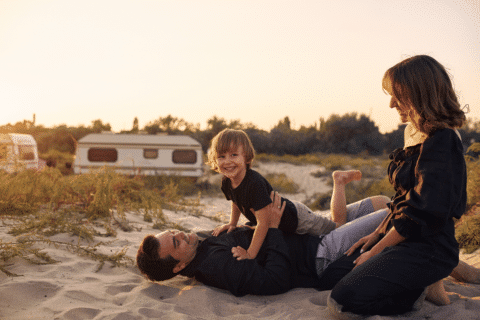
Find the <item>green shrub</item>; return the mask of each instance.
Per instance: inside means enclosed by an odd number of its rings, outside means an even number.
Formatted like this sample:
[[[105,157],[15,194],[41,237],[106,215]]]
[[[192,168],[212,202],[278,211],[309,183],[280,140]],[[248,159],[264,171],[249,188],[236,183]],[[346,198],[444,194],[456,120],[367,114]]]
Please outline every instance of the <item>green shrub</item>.
[[[140,178],[144,183],[146,188],[151,189],[155,189],[162,190],[169,189],[176,185],[176,189],[175,193],[179,196],[188,196],[195,195],[198,191],[196,184],[196,178],[190,177],[160,175],[158,176],[141,176]]]
[[[469,208],[476,204],[480,202],[480,160],[473,160],[467,158],[466,165],[467,163],[467,208]]]
[[[313,200],[311,203],[306,203],[310,209],[314,211],[323,210],[329,210],[330,208],[330,204],[332,193],[330,192],[326,192],[328,193],[318,194],[314,195]]]
[[[469,146],[466,152],[466,155],[471,158],[470,159],[474,160],[479,159],[480,153],[480,144],[479,142],[475,142]]]
[[[270,173],[265,175],[265,177],[269,182],[272,186],[274,190],[280,193],[293,194],[298,192],[299,186],[296,184],[283,173],[279,174],[272,174]]]
[[[456,226],[456,238],[461,248],[465,249],[466,253],[471,253],[480,247],[480,215],[466,215],[460,219]]]
[[[54,149],[50,149],[45,153],[39,154],[39,158],[46,161],[47,166],[59,169],[62,174],[67,175],[73,173],[73,169],[74,155],[68,152],[62,152]]]

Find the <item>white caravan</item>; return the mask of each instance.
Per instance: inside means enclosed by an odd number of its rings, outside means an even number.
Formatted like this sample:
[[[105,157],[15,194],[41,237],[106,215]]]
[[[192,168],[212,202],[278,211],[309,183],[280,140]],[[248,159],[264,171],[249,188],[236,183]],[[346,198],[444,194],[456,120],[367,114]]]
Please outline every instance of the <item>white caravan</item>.
[[[79,139],[73,169],[75,174],[86,173],[92,169],[96,169],[106,166],[114,167],[117,173],[132,175],[173,175],[193,177],[200,177],[203,173],[203,153],[200,143],[189,136],[168,135],[126,134],[102,133],[100,134],[91,134]]]
[[[26,134],[9,133],[5,134],[0,134],[0,169],[10,173],[26,169],[33,169],[37,170],[39,167],[39,162],[37,144],[33,136]]]

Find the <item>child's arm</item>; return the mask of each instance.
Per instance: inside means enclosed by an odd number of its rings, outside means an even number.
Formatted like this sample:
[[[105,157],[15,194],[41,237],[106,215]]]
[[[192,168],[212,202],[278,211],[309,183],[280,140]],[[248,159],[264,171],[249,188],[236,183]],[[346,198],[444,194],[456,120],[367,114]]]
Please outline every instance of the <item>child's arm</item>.
[[[239,219],[241,212],[237,205],[232,201],[231,211],[230,222],[227,224],[220,226],[216,227],[212,233],[213,236],[217,236],[222,232],[226,230],[227,230],[227,233],[230,232],[235,229]]]
[[[251,243],[247,251],[239,246],[232,248],[233,257],[237,257],[237,260],[250,259],[254,259],[257,255],[262,245],[267,233],[269,228],[268,221],[258,217],[268,214],[268,210],[269,210],[268,206],[255,212],[255,216],[257,217],[257,225],[255,229]]]

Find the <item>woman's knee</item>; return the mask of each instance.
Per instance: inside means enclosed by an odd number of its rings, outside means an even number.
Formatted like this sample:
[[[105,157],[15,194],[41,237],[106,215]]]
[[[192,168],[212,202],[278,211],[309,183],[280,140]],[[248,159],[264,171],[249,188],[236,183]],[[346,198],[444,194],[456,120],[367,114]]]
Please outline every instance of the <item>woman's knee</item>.
[[[343,308],[341,304],[340,304],[329,294],[328,298],[327,299],[327,308],[331,316],[336,319],[343,319],[347,320],[354,319],[363,319],[364,317],[360,315],[355,314],[348,312],[343,312],[342,309]]]
[[[353,313],[349,312],[363,306],[365,302],[362,298],[361,292],[355,292],[354,286],[344,286],[341,284],[337,284],[332,290],[328,298],[327,305],[329,309],[332,314],[337,313],[337,318],[342,319],[341,314],[353,315]],[[347,316],[346,319],[350,319]]]
[[[379,195],[375,196],[369,197],[370,200],[374,209],[374,211],[387,208],[387,203],[388,203],[392,200],[388,197],[383,195]]]

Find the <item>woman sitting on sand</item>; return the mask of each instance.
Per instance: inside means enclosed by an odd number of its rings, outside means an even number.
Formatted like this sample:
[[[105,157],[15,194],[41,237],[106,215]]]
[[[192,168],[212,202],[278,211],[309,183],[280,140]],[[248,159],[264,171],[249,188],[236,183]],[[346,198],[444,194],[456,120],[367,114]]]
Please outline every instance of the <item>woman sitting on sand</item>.
[[[397,110],[403,123],[408,122],[405,132],[405,147],[394,151],[390,156],[391,162],[388,169],[388,176],[396,192],[389,205],[390,213],[381,225],[371,234],[361,239],[348,251],[346,256],[331,264],[322,276],[333,288],[327,304],[335,315],[359,314],[364,315],[384,315],[399,314],[412,310],[416,301],[427,292],[426,287],[437,295],[437,303],[449,303],[440,280],[449,275],[459,262],[459,248],[455,237],[454,218],[459,219],[466,209],[466,168],[460,136],[457,130],[465,121],[465,116],[459,105],[448,74],[444,67],[433,58],[423,55],[409,58],[387,70],[383,79],[383,89],[391,95],[390,107]]]

